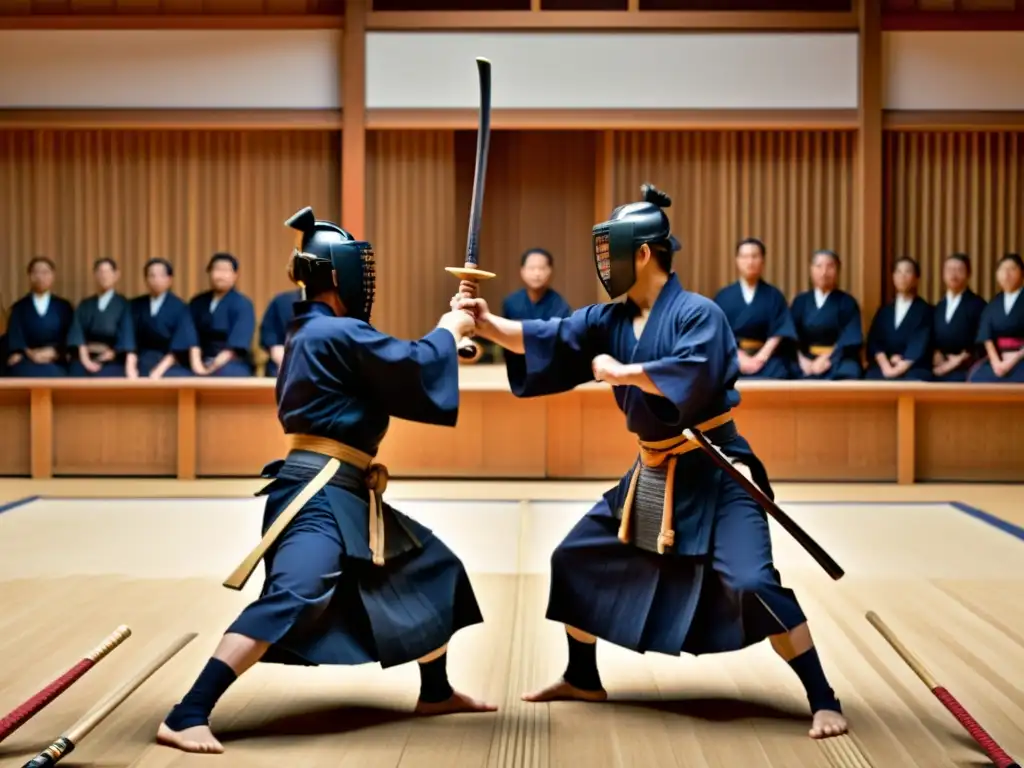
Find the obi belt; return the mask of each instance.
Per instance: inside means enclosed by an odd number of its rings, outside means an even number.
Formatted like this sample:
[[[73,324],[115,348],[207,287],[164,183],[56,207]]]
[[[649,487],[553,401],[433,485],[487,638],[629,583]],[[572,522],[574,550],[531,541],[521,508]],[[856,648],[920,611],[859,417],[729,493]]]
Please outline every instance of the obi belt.
[[[639,454],[633,468],[625,500],[622,508],[618,538],[624,543],[632,543],[639,548],[662,554],[676,543],[673,518],[675,473],[679,457],[694,450],[701,450],[700,444],[681,435],[666,440],[651,442],[639,440]],[[717,445],[727,442],[737,434],[731,411],[699,424],[696,428],[707,436],[708,440]]]
[[[288,434],[289,451],[287,459],[274,463],[273,468],[268,468],[276,478],[306,483],[277,519],[283,521],[282,530],[310,499],[326,486],[330,485],[353,491],[365,489],[368,493],[368,541],[372,562],[378,566],[384,565],[387,548],[387,530],[398,534],[398,550],[389,553],[394,556],[407,549],[407,545],[417,546],[418,542],[395,515],[386,515],[388,510],[383,501],[383,495],[388,483],[389,475],[385,466],[374,462],[370,455],[332,439],[302,434]]]

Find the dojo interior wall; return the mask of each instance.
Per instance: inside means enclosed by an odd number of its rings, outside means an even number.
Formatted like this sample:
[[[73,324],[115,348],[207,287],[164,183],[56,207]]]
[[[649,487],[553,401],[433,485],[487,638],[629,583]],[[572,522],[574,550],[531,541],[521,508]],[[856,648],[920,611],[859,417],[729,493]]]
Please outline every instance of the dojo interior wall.
[[[0,251],[6,256],[0,264],[0,292],[8,306],[29,289],[25,266],[33,255],[46,255],[58,264],[55,292],[77,302],[95,291],[91,271],[95,258],[115,257],[123,273],[120,290],[130,296],[145,292],[143,266],[150,257],[167,257],[175,266],[175,291],[186,298],[209,287],[205,269],[211,254],[224,249],[240,258],[239,289],[255,301],[261,314],[272,295],[291,286],[285,267],[295,239],[283,225],[285,218],[304,204],[313,205],[319,216],[336,219],[340,214],[340,133],[336,131],[114,130],[0,130]]]
[[[972,257],[971,287],[982,296],[991,297],[1000,290],[995,281],[996,262],[1007,252],[1021,253],[1024,248],[1024,131],[890,131],[885,134],[884,234],[885,282],[886,296],[891,299],[895,293],[888,275],[895,259],[904,254],[915,257],[922,265],[921,295],[934,303],[944,296],[940,262],[951,252],[966,252]]]

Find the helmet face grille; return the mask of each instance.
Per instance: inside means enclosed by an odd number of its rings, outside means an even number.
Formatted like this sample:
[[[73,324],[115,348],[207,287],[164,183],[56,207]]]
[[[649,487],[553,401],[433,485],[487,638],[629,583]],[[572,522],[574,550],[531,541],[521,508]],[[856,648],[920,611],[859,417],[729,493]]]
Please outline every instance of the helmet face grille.
[[[595,233],[593,238],[595,254],[595,258],[600,280],[607,285],[611,279],[611,262],[610,239],[608,232],[599,233]]]
[[[362,261],[364,311],[366,318],[370,317],[375,295],[376,272],[375,265],[375,254],[371,245],[367,244],[360,248],[360,253]]]

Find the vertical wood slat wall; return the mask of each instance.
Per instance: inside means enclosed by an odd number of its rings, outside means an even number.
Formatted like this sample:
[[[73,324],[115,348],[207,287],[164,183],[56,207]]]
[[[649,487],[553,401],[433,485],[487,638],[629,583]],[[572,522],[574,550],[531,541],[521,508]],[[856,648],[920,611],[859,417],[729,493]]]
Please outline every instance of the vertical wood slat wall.
[[[175,264],[175,291],[186,298],[207,287],[205,268],[212,253],[224,249],[240,260],[239,289],[251,297],[260,313],[274,293],[291,287],[285,268],[294,240],[282,222],[298,208],[309,203],[322,218],[337,218],[340,212],[340,133],[325,131],[18,131],[0,131],[0,251],[4,256],[0,271],[3,301],[8,306],[28,289],[25,264],[32,255],[47,255],[58,264],[56,292],[76,301],[94,292],[91,271],[94,260],[107,256],[117,259],[122,271],[120,290],[129,296],[144,292],[143,264],[151,257],[166,257]]]
[[[749,236],[761,238],[769,248],[765,277],[790,297],[808,287],[808,260],[815,249],[828,248],[848,257],[854,250],[854,132],[802,131],[652,132],[630,131],[615,133],[614,196],[616,205],[638,199],[640,185],[649,180],[674,197],[669,213],[683,248],[676,258],[676,268],[685,287],[712,296],[735,278],[734,254],[737,240]],[[842,286],[849,286],[849,269],[840,274]]]
[[[7,307],[28,288],[23,265],[32,254],[47,254],[59,263],[57,291],[76,301],[92,292],[91,264],[109,254],[123,264],[122,290],[130,294],[143,291],[142,264],[153,255],[171,258],[177,266],[176,290],[186,296],[206,288],[204,266],[214,250],[230,250],[242,261],[240,285],[262,311],[272,294],[289,287],[284,267],[293,241],[282,225],[285,216],[308,203],[324,218],[340,217],[340,133],[336,131],[19,131],[0,131],[0,231],[2,298]],[[650,180],[673,195],[672,218],[685,248],[676,261],[682,279],[689,288],[711,295],[733,278],[733,249],[739,237],[761,236],[769,244],[768,278],[789,295],[806,287],[807,260],[813,248],[830,247],[852,258],[857,246],[854,194],[855,131],[615,131],[612,135],[612,204],[635,200],[641,183]],[[941,260],[952,251],[968,251],[975,263],[973,286],[985,297],[994,293],[993,265],[1004,252],[1024,250],[1024,132],[892,131],[885,134],[884,287],[891,297],[889,270],[895,257],[910,254],[923,264],[923,293],[932,301],[941,297]],[[369,131],[367,138],[367,233],[378,250],[381,279],[376,321],[388,332],[413,338],[430,329],[456,286],[443,267],[462,263],[476,146],[474,131]],[[484,211],[481,258],[498,275],[484,293],[494,303],[519,286],[518,257],[526,247],[545,246],[556,255],[555,287],[576,307],[596,299],[589,240],[598,181],[597,160],[602,133],[590,131],[498,131],[493,134]],[[852,270],[845,269],[841,279],[848,288]]]
[[[995,283],[995,265],[1004,253],[1024,250],[1024,132],[910,131],[887,133],[885,140],[885,285],[889,298],[894,291],[888,274],[896,258],[906,255],[917,259],[922,265],[921,294],[933,302],[942,298],[941,261],[949,254],[962,251],[972,256],[972,288],[987,299],[999,291]]]

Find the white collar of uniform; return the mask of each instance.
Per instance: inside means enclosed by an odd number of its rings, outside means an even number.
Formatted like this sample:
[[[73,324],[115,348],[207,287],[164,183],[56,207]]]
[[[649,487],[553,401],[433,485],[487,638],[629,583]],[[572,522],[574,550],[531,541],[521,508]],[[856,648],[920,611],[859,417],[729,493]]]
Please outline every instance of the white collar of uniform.
[[[149,295],[149,301],[151,316],[156,315],[159,311],[167,296],[167,292],[166,291],[156,296]]]
[[[749,305],[753,302],[757,289],[759,286],[760,281],[751,286],[744,280],[740,278],[739,284],[745,303]]]
[[[895,327],[899,328],[914,301],[914,298],[908,298],[901,295],[897,295],[895,301]]]
[[[828,297],[832,291],[823,291],[815,286],[814,291],[814,295],[816,306],[820,309],[824,304]]]
[[[115,289],[110,289],[101,294],[98,295],[98,305],[101,312],[106,310],[115,295]]]
[[[947,290],[946,295],[945,321],[949,323],[954,315],[961,301],[966,289],[956,294]]]
[[[38,314],[41,316],[45,315],[49,308],[51,297],[51,293],[48,291],[40,295],[33,292],[32,297],[33,303]]]
[[[1018,288],[1017,290],[1011,293],[1004,293],[1004,310],[1006,315],[1010,314],[1017,300],[1021,293],[1022,289]]]
[[[212,315],[214,313],[221,302],[225,296],[220,297],[212,296],[209,311]]]

